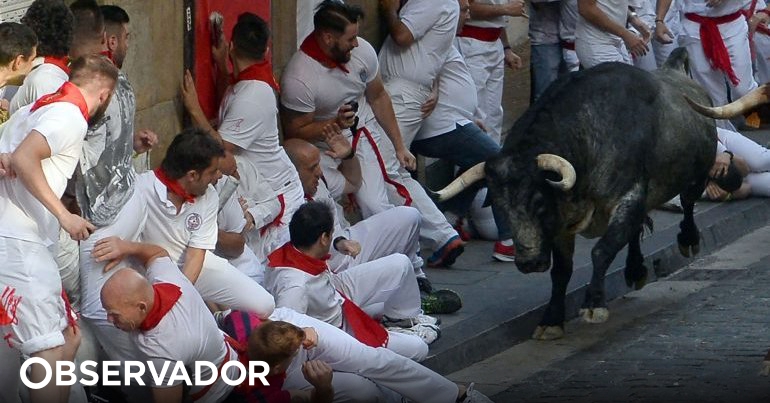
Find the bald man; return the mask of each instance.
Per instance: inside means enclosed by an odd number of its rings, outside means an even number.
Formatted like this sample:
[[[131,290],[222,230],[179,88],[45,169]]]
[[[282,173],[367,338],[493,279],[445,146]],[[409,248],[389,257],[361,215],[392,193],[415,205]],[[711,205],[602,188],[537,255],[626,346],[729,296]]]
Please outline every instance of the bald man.
[[[123,268],[115,272],[101,289],[101,300],[109,322],[119,329],[129,334],[137,349],[136,360],[152,363],[158,369],[168,362],[171,369],[178,361],[184,361],[186,368],[192,368],[196,361],[209,361],[219,368],[226,362],[238,360],[238,354],[225,340],[225,334],[218,328],[214,319],[198,292],[170,258],[165,250],[155,245],[130,242],[113,237],[98,241],[93,252],[100,261],[118,261],[127,256],[135,257],[146,266],[146,278],[133,269]],[[209,387],[192,386],[188,396],[199,402],[218,402],[223,400],[232,390],[220,377]],[[184,398],[184,386],[182,380],[174,380],[173,386],[167,387],[173,371],[167,371],[162,383],[165,387],[156,387],[149,382],[155,402],[182,402]],[[229,367],[228,374],[229,379],[238,379],[238,367]],[[201,372],[201,379],[210,379],[212,375],[208,367]]]
[[[419,255],[419,226],[421,217],[418,211],[411,207],[401,206],[373,215],[351,226],[344,217],[344,212],[338,201],[343,195],[355,192],[361,181],[361,169],[357,158],[343,160],[338,169],[342,175],[335,175],[327,180],[323,175],[320,165],[320,153],[318,148],[306,141],[299,139],[290,139],[284,142],[284,148],[298,171],[307,201],[319,201],[328,206],[333,213],[334,223],[333,239],[337,240],[331,252],[332,257],[328,263],[332,271],[337,272],[396,253],[404,254],[411,260],[423,298],[422,308],[428,314],[451,313],[457,311],[461,306],[460,297],[455,293],[444,289],[438,294],[433,293],[432,286],[422,269],[423,261]],[[324,136],[329,144],[345,143],[334,141],[335,137],[342,137],[342,131],[335,125],[329,125],[324,128]],[[345,150],[334,150],[341,155],[346,155]]]

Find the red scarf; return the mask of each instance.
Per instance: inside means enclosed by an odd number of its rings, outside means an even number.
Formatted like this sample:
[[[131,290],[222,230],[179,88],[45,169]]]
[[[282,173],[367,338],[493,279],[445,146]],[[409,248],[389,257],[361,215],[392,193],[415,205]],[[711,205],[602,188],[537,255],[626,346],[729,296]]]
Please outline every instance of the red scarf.
[[[355,338],[366,345],[373,347],[384,347],[388,344],[389,335],[385,328],[339,291],[336,291],[343,297],[342,312],[345,320],[352,331]],[[326,262],[331,256],[327,255],[322,259],[318,259],[303,253],[295,248],[292,243],[288,242],[268,256],[270,267],[288,267],[297,269],[314,276],[318,276],[327,270]]]
[[[707,17],[692,13],[686,13],[685,17],[694,22],[700,24],[699,32],[705,56],[710,63],[712,69],[722,71],[728,78],[733,85],[737,85],[740,81],[735,72],[732,66],[728,52],[718,26],[735,20],[744,14],[740,11],[734,13],[718,17]]]
[[[78,87],[68,81],[67,81],[54,93],[46,95],[37,100],[31,109],[31,113],[42,107],[57,102],[67,102],[73,104],[78,107],[84,119],[88,121],[90,117],[86,101]]]
[[[69,64],[70,60],[67,56],[59,57],[50,56],[46,56],[44,59],[44,63],[51,64],[56,66],[63,70],[63,71],[69,75],[70,71]]]
[[[310,57],[318,62],[322,65],[328,68],[338,68],[344,72],[349,74],[349,71],[344,64],[339,63],[332,59],[323,52],[317,39],[314,31],[305,39],[300,47],[301,50]]]
[[[167,187],[167,189],[178,196],[182,197],[184,201],[193,204],[195,201],[196,196],[189,193],[182,187],[178,180],[169,178],[166,173],[162,168],[163,167],[159,167],[154,170],[154,172],[157,178],[161,183]]]
[[[180,298],[182,294],[181,288],[175,284],[167,283],[159,283],[153,285],[154,297],[154,301],[153,306],[145,319],[139,326],[139,330],[144,332],[155,328],[165,315],[170,311]]]
[[[280,87],[273,74],[271,64],[267,61],[263,61],[251,65],[239,73],[233,80],[233,84],[234,84],[240,81],[251,80],[263,81],[272,87],[276,92],[280,92]]]

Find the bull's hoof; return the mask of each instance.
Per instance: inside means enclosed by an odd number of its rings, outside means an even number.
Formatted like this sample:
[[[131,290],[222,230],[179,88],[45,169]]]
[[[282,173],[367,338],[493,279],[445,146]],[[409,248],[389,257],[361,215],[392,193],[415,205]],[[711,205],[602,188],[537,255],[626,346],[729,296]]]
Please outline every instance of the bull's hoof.
[[[700,252],[700,248],[699,244],[689,245],[678,244],[680,253],[684,256],[688,258],[696,256]]]
[[[642,267],[642,269],[637,273],[632,273],[627,270],[625,273],[625,280],[628,287],[633,289],[638,290],[642,289],[647,283],[648,276],[646,268]]]
[[[532,336],[533,339],[543,341],[547,341],[559,339],[564,337],[564,331],[562,327],[558,326],[538,326],[535,330]]]
[[[583,320],[588,323],[597,324],[603,323],[607,321],[609,317],[609,310],[606,308],[581,308],[579,313]]]
[[[762,366],[760,373],[761,376],[766,376],[770,375],[770,361],[763,361]]]

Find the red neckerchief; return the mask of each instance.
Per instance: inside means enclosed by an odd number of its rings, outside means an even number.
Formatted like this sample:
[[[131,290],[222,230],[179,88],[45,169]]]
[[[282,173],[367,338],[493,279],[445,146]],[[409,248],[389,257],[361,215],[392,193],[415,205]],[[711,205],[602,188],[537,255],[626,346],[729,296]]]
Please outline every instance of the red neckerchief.
[[[161,166],[153,170],[157,178],[162,184],[166,186],[168,190],[177,195],[183,198],[184,201],[193,204],[195,201],[196,196],[189,193],[182,187],[178,180],[169,178]]]
[[[285,213],[285,199],[284,194],[280,194],[277,198],[279,202],[280,206],[280,210],[278,214],[274,219],[274,220],[264,226],[260,230],[260,236],[264,236],[268,229],[282,225],[282,219]]]
[[[304,53],[324,66],[328,68],[338,68],[344,72],[349,74],[349,71],[344,64],[338,63],[325,54],[320,47],[315,34],[314,30],[303,42],[300,48]]]
[[[139,330],[144,332],[152,329],[157,326],[162,319],[173,307],[182,295],[182,292],[180,287],[174,284],[168,283],[159,283],[153,285],[154,297],[154,302],[152,308],[145,319],[139,326]]]
[[[46,95],[37,100],[31,109],[31,113],[42,107],[57,102],[67,102],[73,104],[78,107],[82,115],[87,122],[89,119],[89,113],[86,101],[78,87],[68,81],[67,81],[54,93]]]
[[[266,60],[251,65],[239,73],[233,80],[233,84],[246,80],[252,80],[263,81],[272,87],[276,92],[280,92],[280,87],[273,74],[271,64]]]
[[[337,291],[343,297],[342,312],[345,320],[357,340],[371,347],[383,347],[387,345],[389,337],[386,329],[342,293]],[[331,255],[327,255],[322,259],[318,259],[305,254],[295,248],[292,243],[288,242],[268,256],[270,267],[290,267],[304,272],[314,276],[320,275],[327,270],[327,261]]]
[[[69,57],[65,56],[62,57],[46,56],[44,58],[44,63],[51,64],[56,66],[63,70],[63,71],[69,75],[70,73],[69,63],[70,61]]]
[[[686,13],[685,17],[690,20],[699,24],[699,31],[704,53],[712,68],[712,69],[722,71],[728,78],[733,85],[737,85],[740,81],[735,72],[731,63],[729,54],[718,27],[721,24],[733,21],[743,15],[742,11],[738,11],[734,13],[717,17],[707,17],[692,13]]]
[[[104,56],[114,64],[115,64],[114,59],[113,52],[109,50],[105,50],[105,51],[100,52],[100,55]]]
[[[326,261],[330,258],[330,254],[321,259],[318,259],[303,253],[294,247],[291,242],[287,242],[268,256],[269,264],[272,267],[289,267],[294,268],[315,276],[320,274],[327,270],[327,265]]]

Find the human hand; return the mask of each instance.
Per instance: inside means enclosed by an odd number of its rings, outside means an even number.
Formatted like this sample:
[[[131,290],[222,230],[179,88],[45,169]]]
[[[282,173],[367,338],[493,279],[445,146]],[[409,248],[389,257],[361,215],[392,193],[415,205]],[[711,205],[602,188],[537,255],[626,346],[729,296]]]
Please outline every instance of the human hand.
[[[346,137],[342,133],[342,131],[336,123],[332,123],[323,127],[322,134],[325,142],[330,149],[324,153],[334,159],[342,159],[349,156],[353,151],[352,146]]]
[[[7,99],[1,98],[0,99],[0,109],[7,111],[8,111],[10,107],[10,103]]]
[[[517,54],[513,52],[511,48],[506,48],[504,51],[505,55],[504,60],[507,67],[515,71],[520,69],[522,66],[522,62],[521,58]]]
[[[719,201],[723,201],[727,199],[730,193],[725,191],[714,182],[713,181],[709,181],[706,188],[706,193],[707,197],[711,200]]]
[[[432,113],[436,106],[438,102],[439,97],[438,86],[434,85],[431,93],[429,97],[426,101],[421,107],[421,118],[426,119]]]
[[[340,129],[346,129],[352,127],[355,122],[356,113],[357,112],[353,110],[353,106],[349,104],[343,104],[338,110],[336,120],[335,122]]]
[[[709,174],[711,178],[715,179],[723,177],[727,173],[731,160],[730,155],[721,151],[716,157],[715,161]]]
[[[764,13],[755,13],[749,20],[749,35],[753,35],[755,32],[758,26],[767,24],[770,19],[770,14]]]
[[[308,349],[315,348],[318,344],[318,335],[315,329],[311,327],[304,327],[303,330],[305,334],[305,338],[303,339],[302,344],[303,348]]]
[[[658,21],[655,26],[655,30],[654,34],[655,40],[663,44],[669,44],[673,43],[674,36],[663,21]]]
[[[211,48],[212,58],[215,63],[220,69],[224,68],[226,73],[227,66],[228,46],[224,33],[222,32],[219,37],[217,42],[213,43]]]
[[[102,271],[105,273],[113,269],[118,264],[128,255],[130,243],[121,239],[121,238],[113,236],[101,239],[94,244],[94,247],[91,253],[97,263],[108,262]]]
[[[504,14],[510,16],[520,16],[528,18],[525,8],[526,3],[522,0],[511,0],[503,6],[504,10]]]
[[[0,178],[6,177],[12,179],[16,177],[15,171],[13,169],[11,163],[11,153],[0,153]]]
[[[58,220],[62,228],[70,235],[73,240],[78,241],[84,240],[88,238],[92,232],[96,231],[96,227],[91,223],[85,219],[69,212],[65,212]]]
[[[399,162],[401,166],[408,170],[413,171],[416,169],[416,159],[414,155],[410,151],[405,148],[400,148],[402,149],[396,150],[396,155]]]
[[[361,246],[359,242],[352,240],[343,239],[339,241],[334,245],[336,250],[345,255],[350,256],[354,258],[358,256],[361,251]]]
[[[304,363],[302,367],[302,372],[305,379],[318,390],[319,389],[326,390],[330,390],[332,387],[333,372],[331,367],[325,362],[318,360],[311,360]]]
[[[635,57],[641,57],[645,55],[649,50],[648,46],[645,42],[643,38],[626,29],[625,34],[622,38],[629,52]]]
[[[198,112],[202,113],[194,80],[189,70],[185,70],[185,71],[181,86],[181,95],[183,104],[188,112],[192,114]]]
[[[146,152],[152,149],[158,142],[158,135],[150,129],[144,129],[139,131],[134,134],[133,144],[133,148],[136,153],[139,154]]]

